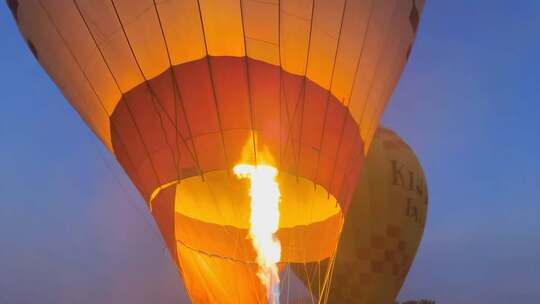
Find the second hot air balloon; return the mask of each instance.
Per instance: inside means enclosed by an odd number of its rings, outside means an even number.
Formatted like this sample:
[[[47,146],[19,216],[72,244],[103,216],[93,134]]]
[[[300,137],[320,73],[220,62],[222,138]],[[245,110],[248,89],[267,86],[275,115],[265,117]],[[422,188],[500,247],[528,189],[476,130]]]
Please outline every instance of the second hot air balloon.
[[[428,203],[428,195],[426,179],[422,168],[413,150],[393,131],[380,127],[376,132],[362,171],[344,227],[334,267],[333,287],[329,299],[330,303],[385,304],[394,302],[410,268],[422,237],[426,220]]]

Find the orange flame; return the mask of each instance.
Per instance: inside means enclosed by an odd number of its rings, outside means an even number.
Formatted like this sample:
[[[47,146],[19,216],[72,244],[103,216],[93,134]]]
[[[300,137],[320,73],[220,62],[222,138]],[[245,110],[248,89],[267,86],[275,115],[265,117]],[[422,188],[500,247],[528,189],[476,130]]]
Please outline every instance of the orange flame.
[[[266,287],[268,303],[279,303],[279,276],[277,264],[281,257],[281,246],[279,241],[275,235],[279,227],[279,216],[280,218],[279,205],[281,196],[278,184],[276,178],[278,171],[275,167],[268,165],[260,165],[238,164],[233,169],[234,173],[240,178],[248,178],[250,182],[251,209],[249,235],[256,252],[256,260],[259,268],[257,274],[262,284]]]

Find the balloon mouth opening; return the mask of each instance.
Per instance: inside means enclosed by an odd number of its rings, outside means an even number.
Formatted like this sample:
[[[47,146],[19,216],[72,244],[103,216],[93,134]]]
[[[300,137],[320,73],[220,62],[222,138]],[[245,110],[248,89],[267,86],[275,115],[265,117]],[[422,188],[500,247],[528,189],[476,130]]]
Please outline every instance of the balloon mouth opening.
[[[204,180],[199,176],[190,177],[177,182],[166,183],[153,197],[157,198],[162,190],[169,187],[175,187],[174,208],[175,236],[178,243],[199,252],[249,263],[255,262],[255,254],[248,238],[250,223],[250,213],[249,180],[236,178],[232,173],[225,170],[217,170],[205,173]],[[343,212],[338,201],[324,188],[303,177],[299,177],[281,170],[276,178],[281,193],[279,225],[276,234],[282,245],[281,262],[308,262],[319,261],[331,256],[338,240],[343,220]]]

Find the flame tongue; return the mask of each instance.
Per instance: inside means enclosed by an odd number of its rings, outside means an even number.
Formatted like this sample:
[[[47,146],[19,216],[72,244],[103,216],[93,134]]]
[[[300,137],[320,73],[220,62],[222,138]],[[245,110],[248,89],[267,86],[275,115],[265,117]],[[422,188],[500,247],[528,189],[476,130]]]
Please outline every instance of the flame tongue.
[[[278,173],[277,168],[267,165],[259,165],[255,166],[246,164],[239,164],[234,167],[234,173],[241,178],[246,178],[250,179],[250,191],[251,203],[250,226],[249,235],[256,252],[257,256],[256,260],[259,268],[257,274],[262,283],[267,289],[267,295],[268,303],[279,303],[279,277],[277,264],[281,257],[281,246],[279,241],[274,235],[278,229],[279,225],[279,213],[280,193],[279,186],[275,179]]]

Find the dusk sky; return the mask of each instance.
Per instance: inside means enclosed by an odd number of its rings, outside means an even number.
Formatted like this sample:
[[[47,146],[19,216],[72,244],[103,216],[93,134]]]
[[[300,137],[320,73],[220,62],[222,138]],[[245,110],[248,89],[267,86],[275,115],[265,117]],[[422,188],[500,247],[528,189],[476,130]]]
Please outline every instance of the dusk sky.
[[[540,122],[540,1],[432,1],[427,1],[413,52],[382,120],[382,124],[398,132],[416,152],[426,172],[430,198],[428,218],[424,236],[411,271],[401,292],[399,299],[429,298],[443,304],[490,303],[536,303],[540,297]],[[150,303],[186,303],[185,292],[157,228],[142,199],[122,169],[71,107],[31,54],[20,35],[10,12],[5,5],[0,9],[1,68],[0,85],[3,96],[0,103],[0,303]]]

